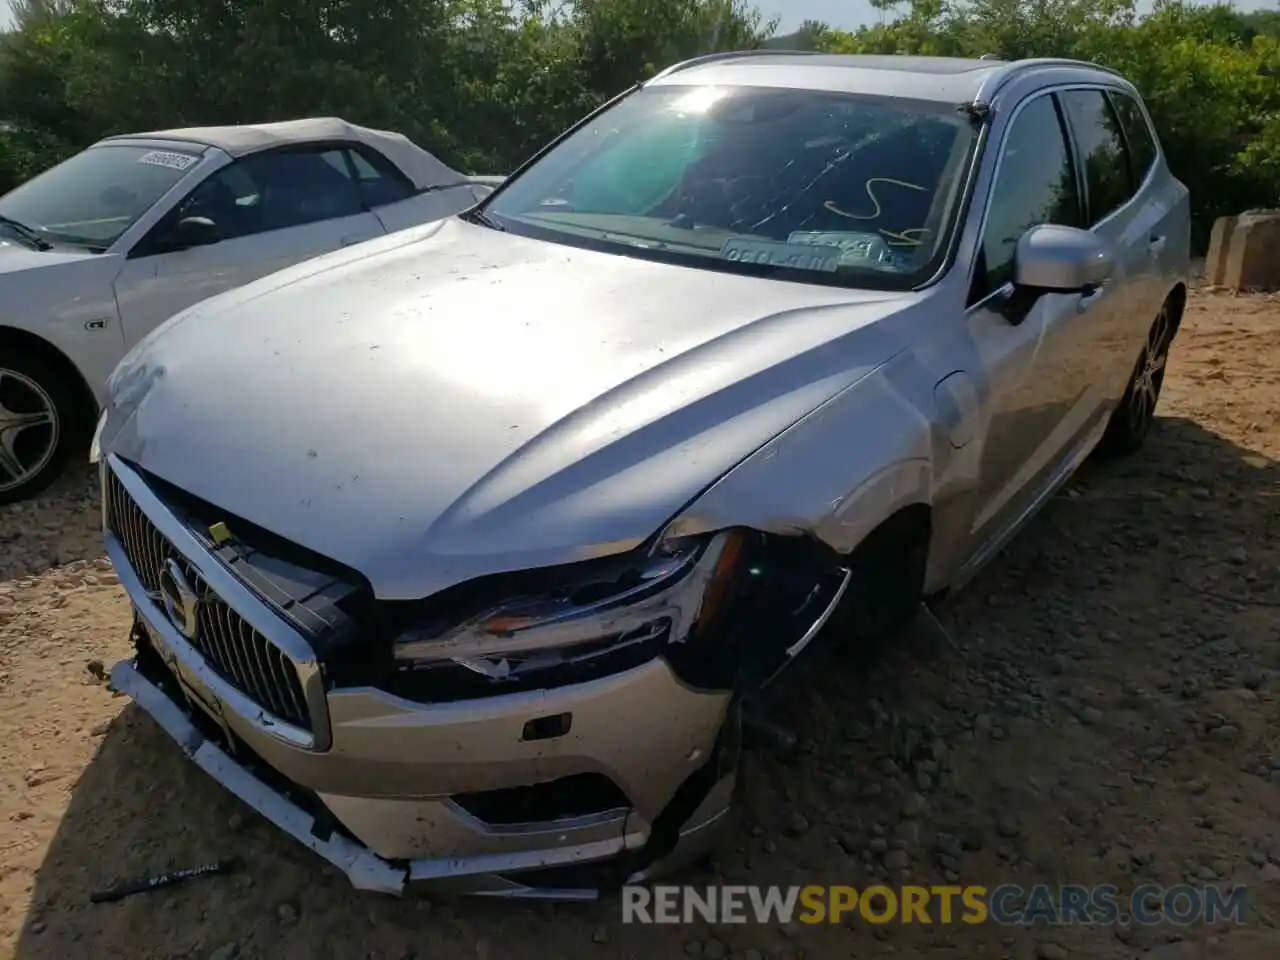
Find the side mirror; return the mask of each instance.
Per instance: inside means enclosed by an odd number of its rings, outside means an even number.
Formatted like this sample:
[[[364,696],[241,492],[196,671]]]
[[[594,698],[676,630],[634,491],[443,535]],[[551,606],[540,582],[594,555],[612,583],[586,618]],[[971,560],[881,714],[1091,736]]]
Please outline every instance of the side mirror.
[[[208,245],[218,242],[220,235],[216,223],[207,217],[192,216],[183,218],[176,224],[172,236],[172,244],[175,249],[183,249]]]
[[[1111,277],[1114,269],[1114,257],[1110,244],[1091,232],[1072,227],[1056,225],[1040,225],[1027,230],[1017,242],[1014,260],[1014,288],[1036,293],[1087,293],[1100,286]]]

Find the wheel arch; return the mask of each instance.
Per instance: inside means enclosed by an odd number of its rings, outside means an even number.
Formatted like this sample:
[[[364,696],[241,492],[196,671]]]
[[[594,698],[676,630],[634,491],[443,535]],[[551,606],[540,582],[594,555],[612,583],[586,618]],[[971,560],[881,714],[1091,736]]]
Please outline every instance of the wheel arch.
[[[91,429],[97,415],[98,405],[93,391],[79,368],[63,351],[47,340],[29,331],[0,323],[0,355],[9,350],[20,351],[33,355],[65,376],[75,399],[77,421],[71,426],[82,434]]]

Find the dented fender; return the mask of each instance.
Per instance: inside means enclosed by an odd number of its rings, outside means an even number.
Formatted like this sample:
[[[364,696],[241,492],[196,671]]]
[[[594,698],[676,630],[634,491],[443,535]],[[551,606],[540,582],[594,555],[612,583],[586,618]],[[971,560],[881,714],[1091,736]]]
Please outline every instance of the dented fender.
[[[783,432],[729,472],[675,518],[667,529],[670,536],[692,535],[733,526],[744,526],[771,533],[812,536],[841,553],[849,553],[880,523],[904,507],[916,504],[933,505],[936,477],[952,454],[946,431],[940,427],[934,390],[938,378],[906,351],[857,382]]]

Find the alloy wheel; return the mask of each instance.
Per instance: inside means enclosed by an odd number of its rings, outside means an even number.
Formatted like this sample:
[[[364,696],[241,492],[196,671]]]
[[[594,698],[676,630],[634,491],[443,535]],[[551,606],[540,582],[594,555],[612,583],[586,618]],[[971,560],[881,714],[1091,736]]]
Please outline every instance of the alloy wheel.
[[[1130,390],[1128,413],[1130,431],[1134,436],[1141,437],[1149,430],[1153,422],[1161,388],[1171,339],[1171,320],[1168,309],[1163,308],[1152,327],[1138,362]]]
[[[44,470],[56,454],[61,430],[56,405],[48,392],[35,380],[21,372],[0,367],[0,492],[16,489]]]

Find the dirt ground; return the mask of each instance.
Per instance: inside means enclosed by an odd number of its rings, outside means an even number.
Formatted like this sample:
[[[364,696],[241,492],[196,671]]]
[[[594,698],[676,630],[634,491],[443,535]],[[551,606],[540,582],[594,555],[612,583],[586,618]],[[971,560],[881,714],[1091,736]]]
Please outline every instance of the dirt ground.
[[[145,716],[108,691],[98,671],[126,654],[126,600],[99,547],[96,495],[86,472],[35,503],[0,510],[0,958],[479,958],[736,958],[1037,958],[1259,959],[1280,957],[1280,380],[1280,299],[1199,292],[1194,297],[1171,363],[1157,431],[1141,454],[1121,464],[1089,465],[977,581],[938,612],[950,640],[921,633],[869,669],[835,669],[819,656],[796,668],[774,695],[776,716],[801,734],[798,753],[752,752],[745,763],[745,804],[713,871],[688,875],[687,882],[794,883],[943,882],[944,868],[963,883],[1077,883],[1248,884],[1250,900],[1244,925],[1061,927],[870,925],[863,921],[817,926],[623,926],[618,901],[559,906],[481,901],[401,901],[356,893],[340,876],[252,814],[187,761]],[[233,854],[245,858],[246,871],[105,905],[90,905],[90,891],[115,881]]]

